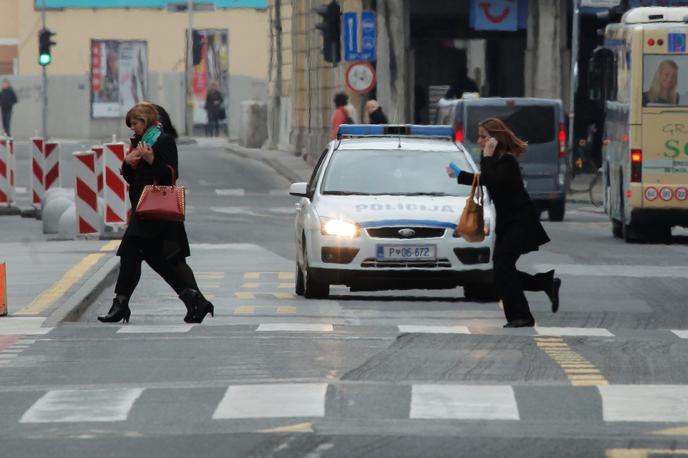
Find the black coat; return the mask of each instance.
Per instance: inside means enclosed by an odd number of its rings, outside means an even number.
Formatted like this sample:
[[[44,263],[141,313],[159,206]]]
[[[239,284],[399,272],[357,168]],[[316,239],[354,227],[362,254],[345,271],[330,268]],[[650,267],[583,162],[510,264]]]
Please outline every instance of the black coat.
[[[369,119],[371,124],[388,124],[388,119],[387,117],[384,113],[381,107],[378,107],[378,108],[369,114]]]
[[[121,171],[122,175],[129,185],[129,194],[132,210],[130,221],[117,253],[119,256],[134,255],[140,251],[141,244],[152,245],[158,244],[158,250],[168,259],[179,256],[188,257],[190,253],[188,240],[183,222],[149,221],[143,221],[136,217],[135,209],[144,187],[150,184],[168,185],[172,184],[171,166],[178,178],[178,157],[176,144],[173,138],[168,134],[162,133],[152,147],[155,158],[151,164],[142,159],[135,168],[124,162]]]
[[[550,240],[539,220],[539,214],[525,189],[518,161],[512,154],[503,154],[498,157],[483,157],[481,161],[481,170],[480,183],[486,187],[496,208],[496,231],[495,256],[506,254],[523,254],[533,251]],[[473,173],[461,171],[457,179],[460,184],[472,185]]]
[[[205,107],[207,111],[208,120],[223,120],[222,113],[224,109],[223,100],[223,96],[219,91],[215,90],[208,90],[206,98]]]
[[[14,91],[10,86],[8,88],[0,90],[0,107],[3,112],[10,112],[14,104],[16,104],[18,100]]]

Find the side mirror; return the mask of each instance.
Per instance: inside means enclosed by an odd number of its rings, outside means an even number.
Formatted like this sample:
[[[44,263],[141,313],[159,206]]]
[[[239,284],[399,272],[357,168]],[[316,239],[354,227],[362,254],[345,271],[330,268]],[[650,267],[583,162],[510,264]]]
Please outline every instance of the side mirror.
[[[293,196],[303,197],[307,197],[307,185],[309,185],[305,182],[299,182],[297,183],[292,183],[290,186],[289,190],[289,194]]]

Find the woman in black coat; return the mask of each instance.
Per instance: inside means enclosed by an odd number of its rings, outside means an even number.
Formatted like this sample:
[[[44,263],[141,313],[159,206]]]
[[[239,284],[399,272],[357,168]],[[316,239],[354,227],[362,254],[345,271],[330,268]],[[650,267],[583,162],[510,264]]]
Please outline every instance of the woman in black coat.
[[[153,221],[140,220],[132,210],[132,215],[117,253],[120,258],[120,267],[112,306],[107,314],[97,318],[102,322],[128,322],[131,313],[128,304],[140,278],[142,261],[146,261],[176,292],[187,308],[184,322],[201,323],[208,312],[213,315],[214,307],[200,292],[192,270],[184,259],[190,255],[189,245],[183,222]],[[126,123],[133,131],[132,145],[122,165],[121,173],[129,185],[129,196],[133,209],[135,209],[144,187],[151,184],[170,185],[178,175],[178,159],[176,143],[170,134],[163,132],[159,114],[152,103],[139,103],[127,113]]]
[[[544,291],[551,300],[553,314],[558,310],[561,280],[554,277],[554,270],[533,275],[516,270],[517,259],[523,254],[534,251],[550,240],[539,220],[539,214],[525,189],[518,161],[518,157],[526,151],[528,145],[520,139],[497,118],[489,118],[479,124],[479,137],[478,142],[483,150],[481,162],[480,183],[486,187],[495,205],[496,211],[496,239],[493,257],[495,283],[508,323],[503,327],[534,327],[534,319],[530,312],[527,300],[523,291]],[[457,178],[459,184],[472,185],[473,174],[465,171],[460,171]],[[450,177],[456,176],[454,171],[449,166],[446,171]]]

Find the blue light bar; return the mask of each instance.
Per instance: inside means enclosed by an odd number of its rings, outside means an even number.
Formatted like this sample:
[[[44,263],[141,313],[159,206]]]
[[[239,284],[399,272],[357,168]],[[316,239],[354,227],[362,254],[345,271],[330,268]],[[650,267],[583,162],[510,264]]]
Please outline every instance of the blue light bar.
[[[350,124],[343,124],[339,126],[337,134],[339,136],[353,136],[376,135],[384,135],[384,126],[379,124],[378,125],[372,124],[360,124],[356,125]]]
[[[338,127],[337,137],[348,136],[381,136],[385,135],[394,136],[422,136],[443,137],[454,138],[454,129],[448,125],[399,125],[391,124],[387,125],[377,124],[343,124]]]

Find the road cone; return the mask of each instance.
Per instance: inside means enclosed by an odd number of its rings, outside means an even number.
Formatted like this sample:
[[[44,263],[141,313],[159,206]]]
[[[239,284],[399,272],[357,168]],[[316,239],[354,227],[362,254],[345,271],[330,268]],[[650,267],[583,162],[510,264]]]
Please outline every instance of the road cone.
[[[0,263],[0,316],[4,316],[7,315],[7,300],[6,279],[6,267],[5,263]]]

